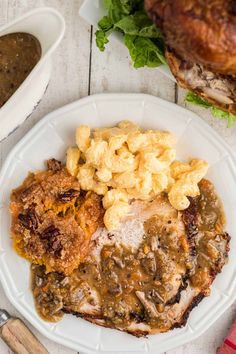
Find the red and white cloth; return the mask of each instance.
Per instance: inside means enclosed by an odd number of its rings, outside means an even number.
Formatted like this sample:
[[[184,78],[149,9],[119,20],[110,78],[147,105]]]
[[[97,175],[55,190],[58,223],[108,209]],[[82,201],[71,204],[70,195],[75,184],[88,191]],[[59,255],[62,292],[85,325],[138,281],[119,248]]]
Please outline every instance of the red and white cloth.
[[[224,341],[223,345],[217,350],[217,354],[236,354],[236,322],[235,322],[232,327],[227,337]]]

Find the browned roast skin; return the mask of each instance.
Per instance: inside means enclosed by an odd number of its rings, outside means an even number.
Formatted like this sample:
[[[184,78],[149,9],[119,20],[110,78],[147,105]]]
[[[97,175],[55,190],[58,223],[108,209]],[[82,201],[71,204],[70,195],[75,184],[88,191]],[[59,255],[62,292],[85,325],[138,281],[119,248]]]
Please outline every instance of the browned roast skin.
[[[167,45],[174,50],[184,60],[194,63],[198,63],[215,72],[226,74],[236,74],[236,8],[235,1],[231,0],[150,0],[145,0],[145,4],[147,12],[159,28],[163,31]]]
[[[182,60],[171,50],[167,49],[166,52],[166,59],[172,73],[175,77],[178,83],[182,88],[187,89],[195,93],[202,98],[217,107],[227,112],[229,112],[235,115],[236,113],[236,76],[225,75],[221,74],[216,74],[203,68],[200,64],[190,64]]]

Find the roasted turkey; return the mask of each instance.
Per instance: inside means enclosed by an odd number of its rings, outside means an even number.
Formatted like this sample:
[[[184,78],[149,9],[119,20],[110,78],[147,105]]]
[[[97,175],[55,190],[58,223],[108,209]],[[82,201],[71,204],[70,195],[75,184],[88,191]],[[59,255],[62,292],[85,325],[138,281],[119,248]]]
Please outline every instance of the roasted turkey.
[[[236,0],[160,0],[145,0],[145,6],[148,13],[158,27],[162,30],[166,45],[166,58],[169,66],[179,85],[184,88],[190,90],[217,107],[229,113],[236,114]]]
[[[231,113],[236,115],[236,76],[217,74],[213,72],[208,70],[201,65],[196,63],[192,64],[184,61],[179,58],[173,51],[166,49],[166,59],[169,66],[178,83],[181,87],[189,90],[195,93],[204,100],[223,110]]]
[[[167,45],[176,51],[181,58],[187,61],[200,64],[214,72],[233,75],[236,74],[236,0],[153,0],[145,0],[146,9],[149,14],[158,27],[162,29]]]

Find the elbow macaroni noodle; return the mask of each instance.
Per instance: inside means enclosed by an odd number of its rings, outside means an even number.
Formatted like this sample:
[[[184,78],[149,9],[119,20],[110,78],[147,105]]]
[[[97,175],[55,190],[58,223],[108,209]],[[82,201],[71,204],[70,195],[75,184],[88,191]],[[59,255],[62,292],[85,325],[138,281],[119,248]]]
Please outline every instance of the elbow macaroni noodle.
[[[196,159],[186,163],[176,161],[175,138],[171,133],[151,130],[144,131],[136,125],[128,121],[122,121],[116,127],[91,130],[88,126],[82,125],[76,131],[76,141],[77,147],[69,148],[67,152],[67,169],[73,176],[77,176],[83,190],[92,191],[103,196],[103,205],[106,211],[104,217],[104,223],[109,231],[118,228],[121,219],[129,213],[129,201],[133,199],[150,200],[162,192],[168,193],[170,203],[176,210],[185,210],[189,205],[189,198],[199,195],[198,184],[207,173],[208,165],[205,161]]]

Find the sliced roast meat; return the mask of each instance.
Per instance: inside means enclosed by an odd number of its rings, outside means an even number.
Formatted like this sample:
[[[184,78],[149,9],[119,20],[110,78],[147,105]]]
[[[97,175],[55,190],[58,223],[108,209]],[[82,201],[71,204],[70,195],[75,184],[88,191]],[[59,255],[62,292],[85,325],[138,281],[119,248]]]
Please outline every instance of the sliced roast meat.
[[[121,228],[111,238],[108,231],[102,227],[93,236],[90,254],[77,270],[67,277],[53,273],[46,274],[44,267],[34,266],[33,273],[33,292],[38,312],[44,318],[58,320],[65,313],[70,313],[102,326],[121,330],[137,336],[143,336],[156,333],[165,332],[173,328],[184,326],[191,311],[201,300],[205,296],[210,295],[210,287],[216,276],[227,261],[230,236],[224,231],[225,219],[222,205],[216,194],[213,185],[206,180],[202,180],[199,186],[201,194],[195,198],[190,198],[190,205],[188,209],[182,212],[178,212],[171,206],[165,192],[153,201],[145,202],[136,201],[131,204],[131,212],[122,222]],[[42,301],[39,296],[42,288],[47,290]]]
[[[225,111],[236,115],[236,75],[229,76],[220,74],[216,74],[206,69],[200,64],[195,64],[185,65],[185,62],[175,55],[173,51],[166,50],[166,59],[172,73],[181,87],[189,90],[195,93],[200,97],[208,102]]]

